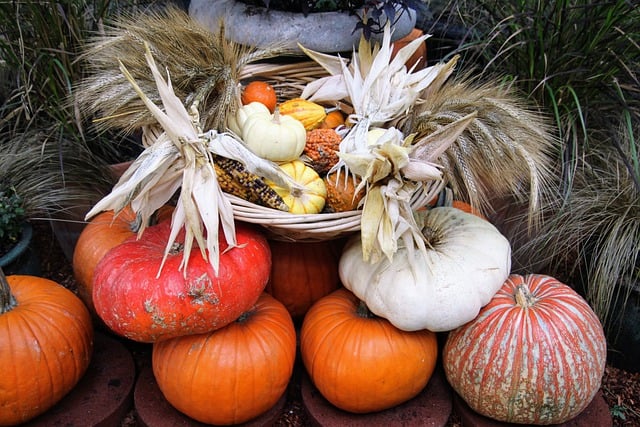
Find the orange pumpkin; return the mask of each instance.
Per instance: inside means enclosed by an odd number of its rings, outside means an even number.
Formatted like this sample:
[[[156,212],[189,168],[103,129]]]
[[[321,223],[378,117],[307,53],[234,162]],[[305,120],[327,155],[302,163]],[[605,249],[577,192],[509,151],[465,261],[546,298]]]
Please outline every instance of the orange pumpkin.
[[[55,282],[40,277],[15,275],[6,277],[0,273],[0,363],[2,370],[0,377],[0,425],[4,426],[21,424],[47,411],[73,389],[88,368],[93,350],[93,330],[91,316],[81,300],[69,290]]]
[[[339,288],[338,263],[344,239],[313,242],[288,242],[273,240],[269,240],[272,256],[272,263],[270,279],[266,288],[267,292],[283,303],[294,319],[302,319],[310,307],[320,298]]]
[[[304,319],[300,334],[300,351],[304,365],[313,382],[323,396],[336,407],[354,413],[365,413],[384,410],[400,404],[416,396],[427,384],[435,367],[437,356],[437,341],[434,333],[427,330],[408,332],[399,330],[385,319],[373,316],[359,299],[342,287],[317,301],[310,309]]]
[[[333,110],[328,112],[324,120],[320,123],[319,128],[324,129],[328,128],[329,129],[334,129],[341,125],[345,125],[345,114],[338,110]]]
[[[483,219],[487,220],[487,218],[477,209],[473,207],[468,203],[463,201],[458,200],[454,200],[452,203],[452,207],[459,209],[465,212],[473,214]]]
[[[153,345],[152,356],[153,372],[159,387],[167,400],[179,411],[200,422],[220,425],[239,424],[255,418],[271,409],[285,392],[293,371],[296,349],[296,334],[292,320],[284,306],[268,294],[263,293],[253,308],[229,325],[208,334],[191,335],[159,341]]]
[[[273,113],[277,103],[277,95],[273,86],[267,82],[255,80],[247,84],[241,94],[241,101],[243,105],[247,105],[253,102],[258,102],[264,105]]]
[[[105,211],[97,215],[85,226],[78,239],[74,250],[72,266],[75,279],[77,283],[78,295],[88,308],[92,316],[97,317],[92,297],[93,289],[93,277],[96,266],[108,251],[138,233],[140,225],[133,210],[128,205],[115,217],[113,211]],[[156,222],[170,219],[174,208],[167,205],[160,209],[156,216]]]
[[[600,387],[606,361],[606,342],[601,324],[587,302],[568,286],[549,276],[534,275],[511,275],[491,301],[483,308],[474,320],[449,333],[443,352],[443,364],[448,381],[459,395],[478,413],[500,421],[523,424],[561,424],[578,415],[592,400]]]

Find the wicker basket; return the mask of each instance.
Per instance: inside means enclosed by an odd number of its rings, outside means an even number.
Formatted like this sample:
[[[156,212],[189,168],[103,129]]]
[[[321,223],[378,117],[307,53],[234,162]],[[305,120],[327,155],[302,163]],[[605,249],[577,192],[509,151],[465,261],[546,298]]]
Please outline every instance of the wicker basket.
[[[361,210],[335,213],[305,214],[292,214],[252,203],[233,195],[227,195],[234,211],[234,215],[237,220],[262,226],[268,233],[270,238],[287,241],[309,242],[336,239],[360,231]],[[279,99],[288,99],[300,96],[305,86],[310,82],[328,75],[326,71],[314,61],[293,62],[283,64],[265,63],[248,65],[242,72],[241,79],[246,80],[260,79],[268,82],[274,86]],[[435,181],[425,186],[422,191],[418,191],[412,199],[412,206],[416,209],[426,205],[430,201],[437,197],[445,185],[443,181]],[[340,104],[339,108],[344,112],[351,113],[351,107],[347,104]]]
[[[270,238],[286,241],[309,242],[335,239],[343,237],[360,230],[361,210],[334,213],[304,214],[292,214],[254,204],[232,195],[227,195],[234,209],[234,216],[238,220],[250,223],[258,224],[267,230]],[[444,181],[434,181],[426,190],[417,192],[412,199],[412,206],[416,209],[424,206],[439,195],[444,186]]]

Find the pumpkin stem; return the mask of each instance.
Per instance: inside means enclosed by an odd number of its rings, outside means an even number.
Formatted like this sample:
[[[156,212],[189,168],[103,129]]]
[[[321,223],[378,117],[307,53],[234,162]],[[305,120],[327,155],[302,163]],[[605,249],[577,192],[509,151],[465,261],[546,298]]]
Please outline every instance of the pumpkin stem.
[[[536,303],[537,299],[530,291],[526,284],[521,284],[516,286],[515,293],[514,297],[516,304],[525,309],[531,307]]]
[[[273,114],[272,118],[272,122],[275,123],[279,124],[280,122],[280,112],[278,107],[276,107]]]
[[[356,309],[356,313],[359,317],[364,318],[376,318],[377,316],[373,313],[370,310],[364,301],[360,300],[358,305]]]
[[[237,323],[243,323],[247,321],[254,313],[255,311],[255,307],[253,308],[248,310],[242,313],[236,320]]]
[[[17,304],[15,297],[11,294],[9,285],[6,277],[1,266],[0,269],[0,315],[7,312],[14,308]]]

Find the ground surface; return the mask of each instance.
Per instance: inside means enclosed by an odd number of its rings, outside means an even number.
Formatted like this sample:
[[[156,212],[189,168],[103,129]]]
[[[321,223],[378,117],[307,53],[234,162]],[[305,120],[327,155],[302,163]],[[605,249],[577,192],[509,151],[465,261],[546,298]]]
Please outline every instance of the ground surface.
[[[640,427],[640,373],[630,373],[608,365],[603,380],[602,391],[613,416],[613,426],[618,427]],[[36,225],[36,246],[41,257],[42,275],[55,281],[74,291],[76,290],[71,264],[64,256],[62,251],[48,226]],[[299,382],[293,381],[287,395],[287,401],[276,427],[289,426],[308,426],[309,422],[304,410],[300,396]],[[137,364],[147,363],[148,354],[143,347],[134,349],[133,353]],[[122,422],[122,427],[138,427],[134,408],[128,414]],[[447,427],[457,427],[462,425],[459,420],[454,414],[449,421]]]

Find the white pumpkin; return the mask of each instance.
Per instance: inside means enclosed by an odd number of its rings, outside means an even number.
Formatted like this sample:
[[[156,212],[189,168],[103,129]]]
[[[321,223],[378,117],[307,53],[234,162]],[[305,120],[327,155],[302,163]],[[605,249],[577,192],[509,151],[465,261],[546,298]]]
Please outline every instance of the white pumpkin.
[[[306,131],[302,123],[298,120],[290,116],[280,114],[277,108],[274,114],[259,112],[254,113],[247,117],[242,127],[242,138],[246,145],[259,157],[276,162],[288,162],[299,158],[305,148],[306,138]]]
[[[270,114],[270,110],[263,104],[259,102],[253,102],[239,107],[235,115],[228,116],[227,121],[227,127],[234,133],[239,137],[242,137],[242,130],[245,122],[248,117],[255,113],[261,113]]]
[[[371,263],[363,259],[360,234],[352,236],[345,247],[339,263],[339,274],[344,286],[365,302],[373,313],[388,320],[401,330],[410,331],[426,329],[436,332],[452,330],[475,318],[482,307],[488,303],[500,288],[509,275],[511,266],[511,249],[508,240],[489,222],[476,216],[451,207],[440,207],[415,213],[424,221],[422,232],[428,242],[426,251],[405,247],[401,239],[392,261],[385,257],[376,263]]]

